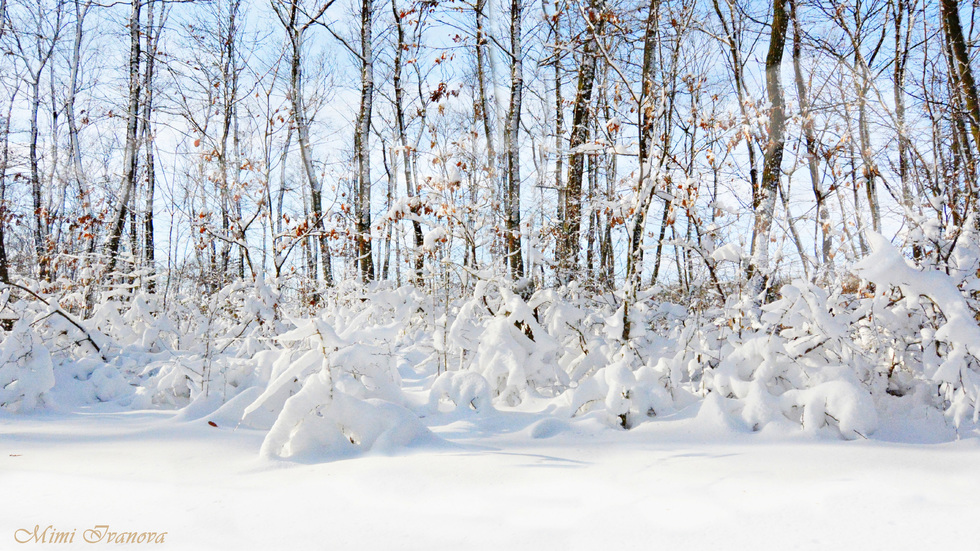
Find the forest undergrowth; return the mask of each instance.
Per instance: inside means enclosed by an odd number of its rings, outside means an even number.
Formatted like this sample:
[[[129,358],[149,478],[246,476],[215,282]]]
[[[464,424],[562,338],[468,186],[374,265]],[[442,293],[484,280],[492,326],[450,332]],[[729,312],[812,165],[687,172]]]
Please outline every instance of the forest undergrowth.
[[[261,450],[263,456],[289,458],[349,456],[372,450],[388,451],[436,438],[428,428],[440,420],[518,410],[569,421],[588,418],[619,431],[646,423],[665,422],[688,407],[716,413],[731,430],[814,434],[822,438],[867,439],[886,420],[933,420],[945,439],[976,436],[980,411],[980,327],[977,323],[980,249],[972,236],[956,245],[946,270],[920,268],[883,237],[870,235],[873,253],[851,267],[850,273],[818,283],[800,279],[783,284],[766,299],[732,291],[725,302],[696,308],[657,299],[667,291],[649,288],[629,309],[631,336],[623,341],[624,295],[589,292],[574,285],[519,295],[507,280],[475,277],[475,283],[449,290],[378,283],[367,286],[349,281],[321,291],[316,307],[289,297],[292,292],[283,281],[261,279],[229,285],[204,300],[192,291],[168,297],[148,291],[138,276],[86,300],[91,288],[67,285],[56,293],[14,283],[3,288],[1,313],[7,328],[0,343],[0,408],[14,415],[41,410],[66,411],[106,401],[124,408],[184,408],[231,425],[268,431]]]

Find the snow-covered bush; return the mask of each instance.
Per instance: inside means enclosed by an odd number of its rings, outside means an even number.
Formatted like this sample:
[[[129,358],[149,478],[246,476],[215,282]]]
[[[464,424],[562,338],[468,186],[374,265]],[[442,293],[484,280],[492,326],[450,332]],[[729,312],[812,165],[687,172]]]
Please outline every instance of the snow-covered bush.
[[[145,405],[182,406],[196,400],[213,400],[212,396],[219,396],[218,404],[229,400],[246,388],[258,383],[255,357],[269,348],[269,339],[289,326],[280,319],[278,312],[279,292],[261,278],[249,283],[239,281],[224,287],[203,302],[193,298],[186,298],[169,309],[179,322],[172,321],[170,313],[149,306],[151,302],[138,295],[132,301],[142,314],[128,323],[140,329],[144,338],[137,340],[120,334],[115,340],[132,348],[123,355],[141,358],[139,376],[143,381]]]
[[[918,383],[927,382],[939,390],[939,404],[958,429],[968,420],[975,425],[980,419],[980,327],[977,322],[977,307],[970,304],[969,294],[978,289],[977,267],[977,248],[975,236],[965,236],[962,249],[953,250],[952,267],[947,271],[917,269],[893,246],[881,236],[872,234],[868,237],[874,253],[856,265],[855,272],[875,285],[876,293],[871,300],[873,305],[868,317],[875,316],[879,325],[888,325],[893,333],[899,331],[914,336],[921,356],[902,363],[904,368],[911,370],[911,380],[906,380],[898,392],[905,393]]]
[[[804,430],[815,431],[824,427],[832,427],[849,439],[868,435],[877,428],[877,417],[871,393],[872,384],[876,376],[872,364],[852,345],[850,327],[852,314],[844,309],[837,299],[818,287],[802,280],[781,287],[781,298],[763,307],[760,326],[730,335],[717,367],[707,372],[705,386],[724,397],[736,400],[742,420],[756,431],[771,422],[789,420],[801,423]]]
[[[567,388],[568,378],[558,365],[558,342],[536,321],[532,308],[517,295],[502,287],[500,291],[500,302],[495,316],[488,320],[483,328],[473,360],[474,369],[488,381],[496,399],[507,405],[516,405],[529,398],[534,398],[542,395],[553,396]]]
[[[0,343],[0,408],[16,412],[31,411],[43,403],[44,396],[55,384],[52,360],[49,352],[32,327],[30,319],[22,318],[15,322],[12,330],[6,333]]]
[[[635,370],[631,367],[636,358],[635,353],[624,346],[614,357],[612,362],[598,369],[595,373],[581,379],[575,387],[567,392],[561,401],[562,410],[574,417],[590,413],[598,415],[608,425],[630,429],[643,421],[674,410],[673,398],[664,383],[664,377],[656,367],[644,365]]]
[[[286,401],[281,413],[263,441],[261,452],[263,456],[299,460],[347,457],[369,450],[387,452],[435,438],[414,413],[396,404],[381,399],[360,399],[337,389],[328,366],[306,380],[299,392]]]
[[[404,343],[402,329],[417,311],[416,297],[408,292],[379,292],[369,297],[362,295],[361,309],[355,309],[347,299],[340,299],[318,317],[298,322],[296,328],[275,338],[281,347],[275,353],[279,357],[270,363],[271,370],[259,376],[266,381],[264,391],[244,410],[243,424],[269,430],[261,452],[267,456],[300,459],[314,453],[324,457],[344,456],[371,450],[385,450],[430,436],[417,415],[405,408],[406,401],[397,369],[396,347]]]
[[[443,289],[346,282],[320,292],[316,312],[286,296],[295,292],[279,281],[236,282],[204,298],[179,294],[167,298],[134,285],[105,290],[83,319],[67,312],[57,298],[27,288],[16,304],[18,323],[0,339],[0,407],[21,412],[39,406],[64,386],[75,402],[111,402],[121,406],[184,408],[183,419],[215,414],[223,422],[268,431],[262,454],[296,460],[339,457],[434,439],[424,426],[466,416],[481,424],[498,410],[544,412],[565,424],[585,418],[625,430],[669,419],[700,401],[704,419],[722,418],[730,430],[810,433],[850,439],[872,436],[880,425],[894,431],[896,413],[942,423],[943,414],[960,435],[976,428],[980,414],[980,327],[977,323],[980,251],[974,235],[965,233],[959,245],[951,244],[942,266],[917,267],[881,236],[868,236],[874,254],[856,265],[846,284],[826,273],[818,282],[799,279],[774,290],[768,304],[732,291],[724,304],[703,301],[692,307],[660,301],[678,290],[642,289],[630,309],[630,340],[623,341],[624,294],[600,294],[577,286],[522,292],[485,272],[468,272],[472,285],[440,275]]]
[[[433,383],[429,393],[429,405],[431,409],[438,411],[440,403],[449,402],[456,409],[470,409],[477,412],[481,412],[492,409],[491,387],[484,377],[477,373],[466,371],[447,371],[438,376]]]

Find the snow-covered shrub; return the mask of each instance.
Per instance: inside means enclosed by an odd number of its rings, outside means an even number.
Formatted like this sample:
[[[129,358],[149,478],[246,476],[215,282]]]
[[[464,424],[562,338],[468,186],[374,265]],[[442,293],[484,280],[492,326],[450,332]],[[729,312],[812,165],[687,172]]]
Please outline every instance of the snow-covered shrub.
[[[264,440],[261,449],[262,456],[298,460],[332,458],[351,456],[368,450],[390,452],[413,444],[435,439],[415,414],[401,406],[381,399],[360,399],[339,390],[334,386],[330,368],[326,366],[313,376],[308,378],[299,392],[287,400],[281,413]]]
[[[160,303],[161,297],[138,291],[133,295],[122,298],[115,294],[98,303],[86,323],[89,328],[105,336],[112,345],[120,348],[122,353],[128,354],[137,352],[152,353],[163,351],[172,351],[178,344],[180,329],[170,318]]]
[[[975,424],[980,420],[980,327],[977,322],[977,307],[970,304],[969,293],[977,290],[977,248],[975,235],[964,236],[963,248],[955,250],[949,272],[917,269],[881,235],[872,234],[868,237],[874,253],[856,265],[855,270],[859,275],[874,284],[876,290],[873,315],[897,329],[916,335],[921,353],[921,367],[913,366],[913,376],[939,387],[942,408],[958,429],[968,420]],[[913,382],[906,382],[906,386],[913,386]]]
[[[622,343],[623,308],[573,296],[561,296],[552,290],[535,295],[530,301],[541,313],[542,324],[559,344],[557,355],[568,380],[567,387],[555,400],[557,407],[556,414],[577,417],[588,414],[596,417],[609,426],[630,428],[648,419],[674,411],[668,374],[663,371],[665,365],[658,361],[666,341],[653,330],[654,322],[665,322],[663,304],[649,302],[633,309],[631,314],[637,338],[627,346]]]
[[[572,389],[568,391],[559,403],[574,417],[592,412],[599,415],[607,425],[630,429],[645,420],[673,410],[673,399],[663,383],[662,374],[654,367],[645,365],[635,370],[631,367],[636,359],[635,353],[624,346],[615,356],[612,362],[600,368],[592,375],[584,378]]]
[[[134,306],[128,312],[142,312],[134,319],[125,321],[145,336],[139,340],[121,335],[116,340],[121,343],[130,343],[123,356],[141,359],[139,372],[146,399],[142,405],[182,406],[196,400],[211,400],[217,395],[216,404],[223,403],[259,381],[255,357],[269,349],[269,338],[288,327],[278,316],[279,292],[260,278],[253,282],[236,282],[221,289],[203,303],[193,298],[187,298],[170,308],[172,314],[163,311],[138,294],[132,301]],[[180,322],[171,321],[171,314]]]
[[[302,295],[286,281],[238,281],[203,297],[181,291],[165,298],[134,283],[104,290],[93,303],[77,292],[58,298],[28,288],[16,303],[18,322],[0,341],[0,408],[23,411],[64,396],[78,402],[110,402],[123,406],[183,408],[182,419],[218,414],[222,426],[236,424],[267,431],[263,454],[294,459],[345,456],[433,438],[422,425],[470,415],[473,423],[482,423],[498,409],[548,413],[561,428],[587,419],[623,429],[665,419],[701,400],[700,418],[722,420],[729,430],[806,431],[852,439],[872,436],[878,426],[893,432],[896,412],[954,426],[961,434],[977,426],[980,410],[980,327],[977,323],[980,257],[976,236],[965,231],[958,244],[950,242],[940,264],[936,254],[916,266],[880,236],[868,236],[875,253],[856,265],[846,287],[828,273],[813,281],[798,280],[774,290],[766,305],[733,289],[725,303],[670,304],[684,293],[677,289],[646,288],[626,310],[622,293],[603,294],[577,285],[534,291],[486,272],[468,271],[455,282],[446,270],[427,288],[346,282],[319,291],[316,306],[295,299]],[[625,311],[630,311],[630,339],[622,340]]]
[[[55,382],[52,360],[49,352],[32,327],[29,319],[23,317],[14,323],[12,330],[6,333],[0,343],[0,408],[16,412],[31,411],[43,403],[44,394],[54,386]]]
[[[433,384],[430,405],[449,400],[461,407],[466,389],[485,380],[498,407],[540,407],[546,403],[555,403],[555,414],[575,417],[587,414],[598,416],[609,426],[631,427],[643,420],[675,411],[675,394],[686,404],[691,393],[671,387],[669,368],[661,359],[662,351],[669,348],[667,340],[653,329],[659,325],[675,325],[684,310],[653,302],[641,304],[632,310],[636,337],[627,347],[621,342],[623,310],[612,304],[585,297],[574,284],[563,290],[536,291],[527,301],[506,287],[490,292],[490,286],[481,281],[472,296],[461,301],[450,325],[446,348],[457,356],[460,372],[479,376],[442,375]]]
[[[488,282],[480,281],[470,295],[452,305],[445,321],[448,327],[444,339],[437,330],[433,340],[435,349],[443,350],[450,357],[446,363],[448,369],[465,371],[477,374],[488,384],[494,401],[503,406],[515,406],[529,399],[552,398],[568,388],[569,379],[560,362],[564,348],[547,327],[542,326],[538,320],[550,301],[538,293],[527,302],[507,287],[499,286],[494,290]],[[447,378],[441,384],[446,385],[451,379]]]
[[[296,322],[296,328],[274,339],[283,347],[274,353],[280,355],[271,364],[264,392],[244,410],[243,422],[250,426],[270,428],[262,449],[265,456],[300,459],[314,452],[331,457],[402,446],[430,436],[416,415],[404,407],[406,403],[397,369],[396,348],[404,343],[402,328],[417,311],[416,298],[411,293],[382,291],[372,295],[361,295],[361,308],[354,308],[347,299],[338,299],[318,317]]]
[[[501,302],[496,315],[487,322],[479,339],[479,343],[473,360],[475,368],[489,383],[496,399],[507,405],[516,405],[530,397],[538,397],[542,392],[551,397],[567,387],[568,381],[566,374],[560,368],[557,361],[558,344],[535,319],[532,309],[517,295],[504,288],[500,290]]]
[[[492,408],[491,386],[483,376],[477,373],[466,371],[447,371],[438,376],[433,383],[429,393],[429,405],[431,409],[438,410],[440,403],[444,401],[452,404],[455,409],[470,409],[478,412],[482,412]]]
[[[721,347],[717,366],[705,372],[705,388],[733,401],[732,408],[746,425],[758,431],[771,423],[799,422],[805,431],[816,431],[828,427],[849,439],[865,437],[877,428],[878,420],[871,389],[876,376],[873,366],[852,343],[849,323],[851,315],[844,311],[836,299],[820,288],[801,279],[780,288],[781,298],[764,306],[756,326],[730,333]]]

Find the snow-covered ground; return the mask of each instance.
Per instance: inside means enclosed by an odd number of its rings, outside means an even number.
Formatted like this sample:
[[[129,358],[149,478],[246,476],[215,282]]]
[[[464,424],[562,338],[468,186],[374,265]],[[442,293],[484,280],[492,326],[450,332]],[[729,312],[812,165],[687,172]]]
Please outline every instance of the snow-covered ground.
[[[352,459],[311,464],[262,459],[258,452],[266,432],[208,423],[208,417],[191,420],[185,412],[82,410],[76,413],[0,414],[0,549],[32,548],[14,542],[17,529],[77,530],[75,541],[57,548],[92,548],[81,540],[83,531],[104,524],[112,531],[167,532],[164,545],[109,545],[117,549],[152,547],[177,550],[564,549],[889,549],[974,549],[980,542],[980,442],[975,438],[940,444],[908,444],[869,440],[846,441],[789,435],[746,434],[725,430],[694,406],[679,419],[646,423],[627,433],[584,420],[571,423],[533,414],[506,412],[426,420],[445,442],[401,452],[396,457],[371,454]]]

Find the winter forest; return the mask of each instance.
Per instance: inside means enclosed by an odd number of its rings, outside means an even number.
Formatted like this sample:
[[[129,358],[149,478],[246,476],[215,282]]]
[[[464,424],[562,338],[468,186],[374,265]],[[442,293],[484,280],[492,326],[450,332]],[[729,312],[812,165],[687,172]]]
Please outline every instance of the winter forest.
[[[256,460],[314,465],[358,457],[437,450],[514,431],[529,441],[614,442],[687,430],[745,442],[950,443],[976,439],[980,418],[980,214],[978,206],[980,3],[944,0],[0,0],[0,419],[6,432],[72,422],[76,413],[160,415],[209,435],[247,434]]]

